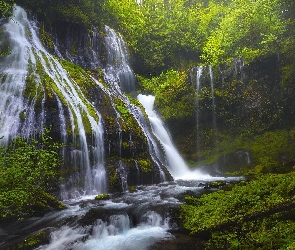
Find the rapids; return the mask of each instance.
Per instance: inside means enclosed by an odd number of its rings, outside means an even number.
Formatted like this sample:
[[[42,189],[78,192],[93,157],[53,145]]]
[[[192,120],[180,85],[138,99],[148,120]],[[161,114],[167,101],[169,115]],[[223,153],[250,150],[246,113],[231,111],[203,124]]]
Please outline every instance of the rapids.
[[[94,200],[94,196],[86,196],[79,199],[66,201],[67,209],[60,211],[51,212],[42,217],[35,217],[16,222],[9,225],[0,225],[0,249],[9,249],[9,246],[18,242],[22,242],[26,237],[43,232],[49,237],[42,241],[44,243],[36,249],[41,250],[113,250],[162,249],[156,245],[162,242],[175,247],[181,246],[181,249],[191,249],[194,239],[189,237],[182,241],[181,238],[182,232],[177,223],[177,209],[179,205],[183,203],[185,195],[199,195],[209,190],[204,188],[210,181],[223,180],[227,182],[234,182],[241,178],[210,177],[204,174],[200,180],[179,180],[161,183],[157,185],[145,186],[137,186],[135,192],[126,192],[119,194],[110,194],[110,200]]]

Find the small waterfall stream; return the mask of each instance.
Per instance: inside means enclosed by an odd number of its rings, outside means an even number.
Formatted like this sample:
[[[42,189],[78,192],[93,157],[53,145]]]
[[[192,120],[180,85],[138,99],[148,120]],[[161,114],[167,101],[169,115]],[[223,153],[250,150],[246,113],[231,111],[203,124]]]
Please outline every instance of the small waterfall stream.
[[[135,77],[128,63],[128,53],[126,45],[121,36],[117,34],[114,30],[107,26],[105,26],[106,35],[105,39],[107,46],[107,64],[106,71],[107,79],[109,83],[113,83],[113,88],[115,88],[117,92],[121,92],[121,88],[124,92],[129,93],[135,90]],[[115,84],[120,82],[120,85]]]
[[[201,77],[203,73],[204,67],[202,66],[198,66],[194,68],[193,68],[190,73],[192,81],[195,82],[196,86],[197,97],[196,98],[196,140],[197,152],[200,152],[200,134],[201,136],[200,129],[200,115],[201,117],[200,110],[200,102],[199,98],[201,90]]]
[[[212,143],[217,151],[217,125],[216,108],[214,88],[214,75],[213,70],[211,66],[198,66],[193,68],[192,68],[190,73],[191,81],[195,84],[197,96],[196,101],[196,142],[197,152],[201,152],[201,146],[204,142],[201,136],[205,126],[201,127],[200,125],[202,120],[203,124],[206,119],[209,126],[212,130]],[[200,99],[202,96],[204,89],[210,94],[210,99],[212,99],[207,101],[209,102],[206,107],[210,107],[211,111],[211,115],[205,113],[201,108]]]
[[[155,97],[150,95],[148,96],[142,95],[138,95],[138,100],[141,102],[145,109],[150,121],[152,125],[153,132],[162,144],[166,153],[167,160],[168,162],[168,166],[169,170],[174,178],[178,178],[188,173],[189,170],[186,164],[174,146],[166,129],[165,128],[163,123],[154,110],[154,103]]]
[[[144,95],[140,94],[137,99],[141,102],[145,109],[152,126],[153,132],[159,140],[163,146],[168,164],[168,168],[174,179],[191,180],[211,179],[211,176],[203,172],[196,168],[189,168],[177,150],[172,141],[169,134],[167,129],[165,127],[163,122],[154,109],[154,105],[155,97],[151,95]]]

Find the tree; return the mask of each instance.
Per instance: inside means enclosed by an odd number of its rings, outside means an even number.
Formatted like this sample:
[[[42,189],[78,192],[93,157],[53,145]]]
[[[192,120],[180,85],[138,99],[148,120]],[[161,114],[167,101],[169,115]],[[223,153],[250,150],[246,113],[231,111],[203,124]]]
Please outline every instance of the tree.
[[[244,57],[246,61],[250,61],[260,56],[269,54],[278,51],[280,46],[279,42],[285,31],[285,24],[282,19],[281,12],[277,0],[251,1],[249,0],[233,0],[231,3],[223,8],[222,17],[219,21],[218,24],[209,35],[208,38],[203,47],[202,59],[208,64],[217,64],[226,61],[230,61],[234,58]]]

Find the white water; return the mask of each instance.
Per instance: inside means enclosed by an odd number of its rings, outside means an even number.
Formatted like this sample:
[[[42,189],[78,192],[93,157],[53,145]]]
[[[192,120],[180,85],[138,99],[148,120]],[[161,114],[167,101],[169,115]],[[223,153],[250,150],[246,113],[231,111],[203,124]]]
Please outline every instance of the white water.
[[[77,174],[68,179],[63,186],[62,195],[63,199],[83,194],[94,194],[106,192],[106,175],[104,167],[103,129],[102,120],[100,114],[96,111],[97,118],[91,116],[88,106],[93,106],[86,98],[75,81],[74,81],[56,58],[49,54],[43,46],[38,35],[38,29],[35,23],[28,20],[26,12],[20,7],[16,6],[14,10],[12,19],[4,26],[3,40],[1,40],[1,47],[7,46],[12,52],[1,61],[1,69],[0,90],[1,94],[0,107],[1,112],[0,121],[0,136],[4,136],[4,144],[17,135],[21,135],[26,138],[30,137],[43,130],[47,114],[44,107],[45,95],[44,77],[46,77],[47,88],[50,88],[57,101],[59,113],[61,137],[67,144],[67,139],[71,137],[73,148],[70,153],[69,165],[77,166]],[[22,96],[22,92],[25,88],[29,69],[37,90],[36,96],[29,100],[25,100]],[[87,119],[91,125],[92,133],[92,140],[90,143],[87,137],[83,120]],[[42,96],[40,113],[37,114],[34,107],[37,101],[38,93]],[[64,116],[65,110],[69,115],[69,124],[66,129],[66,118]],[[20,117],[21,112],[25,113],[24,121],[21,124]],[[66,130],[71,131],[71,136],[66,136]],[[82,188],[76,188],[83,183]],[[91,164],[90,158],[93,159]]]
[[[147,217],[145,222],[143,222],[139,225],[137,227],[131,228],[129,215],[114,215],[110,217],[109,222],[105,222],[100,219],[96,221],[96,222],[92,230],[91,236],[89,238],[85,243],[78,243],[73,246],[73,249],[78,250],[103,250],[110,249],[131,250],[146,249],[153,244],[159,240],[167,239],[172,238],[170,234],[166,232],[168,226],[164,224],[160,215],[152,211],[148,211],[142,218]]]
[[[162,120],[157,114],[154,109],[154,103],[155,97],[151,95],[144,95],[140,94],[137,98],[141,103],[144,107],[152,126],[153,132],[162,144],[165,151],[168,163],[168,167],[169,171],[175,179],[195,179],[197,180],[210,178],[210,176],[202,173],[197,170],[190,170],[185,162],[177,150],[172,141],[167,130],[164,125]]]
[[[167,180],[166,176],[163,169],[166,165],[166,161],[162,157],[160,148],[158,146],[158,142],[156,141],[140,108],[131,103],[128,97],[123,92],[132,92],[135,88],[135,77],[128,63],[128,52],[125,44],[122,38],[114,30],[107,26],[105,27],[106,33],[105,41],[107,46],[107,65],[104,71],[105,82],[111,87],[107,89],[100,83],[94,79],[101,89],[108,95],[117,115],[117,120],[122,119],[120,115],[116,110],[114,103],[114,98],[120,99],[124,104],[136,121],[147,139],[149,153],[159,172],[162,183]],[[125,170],[121,163],[120,164],[119,171],[123,189],[124,190],[128,188],[126,178]],[[122,141],[121,134],[121,126],[118,121],[120,146]]]
[[[160,174],[161,182],[163,182],[167,180],[166,176],[162,168],[167,165],[161,154],[161,151],[156,140],[155,139],[149,127],[145,117],[142,112],[140,108],[131,103],[129,99],[123,94],[119,86],[119,82],[115,80],[115,78],[112,73],[109,72],[108,75],[106,72],[106,81],[112,86],[111,90],[106,88],[99,82],[93,79],[99,86],[110,98],[112,105],[114,106],[113,98],[118,98],[122,101],[133,117],[134,117],[145,136],[147,140],[149,153],[153,161],[156,165]],[[124,188],[123,190],[128,187],[124,183],[126,182],[125,175],[123,171],[123,176],[121,176],[122,183]],[[115,109],[117,116],[117,121],[121,117],[119,113]],[[120,140],[121,142],[121,136],[119,132]],[[131,144],[133,142],[130,140]],[[132,138],[131,136],[130,134],[130,138]]]
[[[0,40],[1,50],[9,52],[8,56],[2,57],[0,68],[0,90],[1,94],[0,103],[0,137],[4,137],[0,142],[2,144],[8,144],[10,137],[15,137],[18,132],[20,121],[19,113],[23,110],[24,104],[22,93],[25,85],[25,81],[27,73],[28,55],[28,50],[29,42],[25,37],[25,33],[29,23],[27,19],[22,17],[22,13],[15,13],[14,18],[15,22],[11,20],[3,26],[4,31]],[[16,25],[16,23],[21,21],[23,25]]]
[[[114,31],[114,30],[107,26],[105,26],[106,35],[105,39],[107,47],[107,64],[106,71],[107,75],[113,75],[113,80],[109,79],[109,81],[119,82],[122,90],[128,93],[135,90],[135,77],[128,63],[128,54],[126,45],[121,36]],[[112,87],[116,87],[117,91],[120,92],[120,90],[115,85]]]
[[[50,230],[49,244],[38,247],[38,250],[129,250],[148,250],[153,249],[153,245],[160,241],[167,241],[175,238],[168,230],[176,230],[178,227],[169,212],[181,204],[184,196],[189,191],[198,196],[204,192],[203,186],[207,182],[194,180],[190,181],[177,180],[179,181],[163,183],[158,185],[146,186],[139,186],[137,191],[123,193],[120,195],[111,196],[111,200],[103,201],[93,201],[93,197],[88,197],[88,201],[84,199],[79,202],[75,201],[73,205],[69,203],[67,210],[52,212],[40,218],[35,218],[34,221],[19,222],[20,229],[16,224],[13,228],[7,228],[3,227],[3,231],[8,235],[13,234],[18,238],[38,232],[43,227],[45,231]],[[238,180],[240,178],[219,178],[219,180],[232,181]],[[86,216],[86,224],[80,223],[80,221],[85,221]],[[210,178],[209,182],[218,178]]]
[[[210,85],[211,89],[212,105],[212,118],[213,128],[216,136],[217,125],[216,120],[216,110],[215,99],[214,90],[214,86],[213,71],[211,66],[209,66]]]

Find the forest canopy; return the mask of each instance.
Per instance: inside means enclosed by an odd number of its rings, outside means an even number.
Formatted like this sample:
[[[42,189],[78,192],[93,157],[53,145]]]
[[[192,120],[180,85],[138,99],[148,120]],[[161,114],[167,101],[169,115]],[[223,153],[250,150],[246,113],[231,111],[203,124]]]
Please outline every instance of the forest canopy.
[[[194,63],[215,65],[221,63],[230,61],[234,58],[243,57],[248,63],[259,57],[279,52],[288,40],[285,35],[290,36],[290,26],[294,20],[294,2],[290,0],[281,1],[277,0],[264,0],[260,1],[246,0],[209,0],[205,1],[195,0],[145,0],[141,1],[131,0],[103,0],[99,1],[89,0],[70,1],[44,0],[15,1],[27,7],[53,23],[59,22],[82,23],[87,27],[103,25],[107,25],[120,32],[136,57],[137,61],[141,61],[140,69],[134,69],[155,75],[170,68],[177,68],[186,67],[190,62]]]

